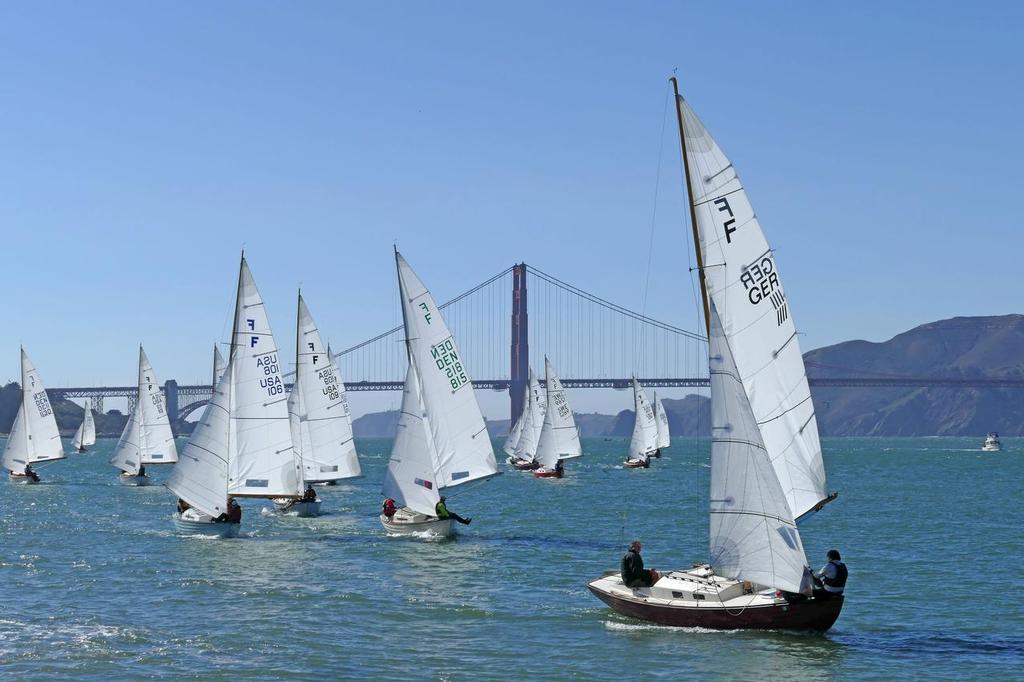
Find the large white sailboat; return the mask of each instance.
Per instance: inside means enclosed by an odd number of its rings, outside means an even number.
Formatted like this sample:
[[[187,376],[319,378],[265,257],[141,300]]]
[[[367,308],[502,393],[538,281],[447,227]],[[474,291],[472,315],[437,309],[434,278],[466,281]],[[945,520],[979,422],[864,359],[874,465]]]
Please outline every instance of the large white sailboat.
[[[657,448],[653,456],[659,458],[662,450],[671,446],[671,438],[668,417],[662,402],[655,391],[653,394],[653,404],[657,429]]]
[[[165,400],[160,390],[158,381],[144,349],[140,345],[137,384],[137,397],[134,408],[115,448],[110,461],[113,466],[120,469],[119,482],[125,485],[136,486],[148,486],[150,479],[144,468],[148,464],[172,464],[178,461],[176,445],[166,409]]]
[[[429,533],[438,537],[452,534],[452,518],[438,518],[435,509],[442,493],[449,489],[496,475],[497,466],[490,440],[469,376],[456,343],[432,296],[401,255],[395,251],[408,361],[401,415],[382,491],[383,495],[394,503],[395,510],[380,514],[381,523],[390,534]]]
[[[528,389],[528,399],[524,406],[524,411],[521,418],[522,426],[513,454],[505,461],[518,470],[536,470],[540,465],[536,458],[537,447],[543,426],[546,407],[546,395],[531,367],[529,374]]]
[[[96,440],[96,432],[95,421],[91,406],[91,400],[87,398],[84,405],[83,418],[82,422],[76,431],[72,443],[74,449],[80,453],[84,453],[88,447],[95,444]]]
[[[545,356],[545,368],[546,406],[544,419],[536,453],[536,460],[540,466],[534,473],[535,478],[561,478],[563,474],[562,460],[577,458],[583,454],[578,431],[566,392],[551,362]]]
[[[650,459],[657,450],[658,442],[658,429],[654,410],[642,387],[634,376],[632,382],[634,396],[634,410],[635,416],[634,427],[627,457],[624,463],[625,468],[648,468],[650,464]]]
[[[2,458],[3,467],[8,471],[10,480],[16,483],[32,483],[40,481],[38,475],[30,466],[35,463],[53,461],[66,458],[53,410],[39,374],[22,347],[21,352],[21,402],[6,443]]]
[[[677,92],[676,101],[706,323],[708,327],[712,409],[712,438],[710,508],[710,564],[668,573],[648,587],[627,587],[617,573],[589,582],[589,590],[620,613],[667,625],[725,628],[803,629],[826,630],[837,620],[844,597],[812,592],[810,570],[796,523],[836,497],[828,494],[815,416],[796,333],[776,263],[736,171],[689,106]]]
[[[307,490],[301,500],[284,499],[273,502],[278,511],[285,511],[304,517],[319,515],[322,499],[308,486],[362,476],[354,440],[349,406],[339,371],[300,293],[297,308],[296,375],[288,403],[290,425],[295,456],[299,462],[303,488]]]
[[[175,526],[180,532],[227,537],[238,535],[242,512],[233,498],[301,497],[301,476],[293,452],[285,386],[281,373],[278,351],[261,297],[244,256],[240,265],[231,348],[228,363],[201,418],[179,457],[166,485],[179,499],[179,508],[174,517]]]

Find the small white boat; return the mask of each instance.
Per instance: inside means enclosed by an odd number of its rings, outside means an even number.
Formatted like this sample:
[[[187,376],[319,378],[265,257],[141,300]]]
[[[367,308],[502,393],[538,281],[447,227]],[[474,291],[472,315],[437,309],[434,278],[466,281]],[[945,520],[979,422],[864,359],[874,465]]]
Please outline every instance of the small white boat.
[[[150,485],[150,478],[145,474],[131,474],[123,472],[118,476],[119,483],[126,486],[146,486]]]
[[[2,467],[9,471],[11,483],[35,482],[27,470],[34,462],[51,461],[66,458],[53,410],[38,372],[22,347],[21,352],[21,399],[19,408],[6,442],[2,457]],[[28,481],[18,480],[26,477]]]
[[[160,463],[176,463],[178,458],[176,446],[162,394],[152,366],[144,350],[140,345],[139,351],[136,402],[109,462],[121,471],[118,479],[121,484],[131,486],[147,486],[150,481],[145,472],[145,465]]]
[[[96,440],[96,435],[95,422],[91,407],[91,401],[86,398],[84,409],[83,420],[76,432],[72,443],[73,447],[78,453],[82,453],[86,452],[88,447],[95,444]]]
[[[643,389],[635,377],[633,377],[632,384],[634,395],[635,417],[634,428],[627,457],[623,464],[625,468],[649,468],[651,456],[656,456],[659,434],[654,410]]]
[[[176,530],[180,533],[194,535],[200,535],[225,538],[237,538],[240,530],[240,523],[221,522],[215,521],[213,517],[205,514],[193,507],[181,513],[175,513],[172,518]]]
[[[981,450],[988,452],[997,452],[1001,450],[1001,443],[997,432],[990,432],[986,437]]]
[[[318,496],[315,500],[311,501],[298,500],[290,498],[276,498],[272,500],[275,509],[278,513],[293,514],[299,517],[314,517],[319,516],[321,507],[322,499]]]
[[[384,528],[389,534],[400,535],[411,535],[428,534],[440,537],[449,537],[454,534],[453,519],[440,519],[436,517],[420,513],[408,508],[402,507],[390,519],[383,514],[380,515],[380,520]]]
[[[576,458],[583,455],[578,432],[565,390],[551,362],[545,356],[545,413],[535,453],[535,459],[541,466],[534,471],[534,478],[563,478],[563,460]]]

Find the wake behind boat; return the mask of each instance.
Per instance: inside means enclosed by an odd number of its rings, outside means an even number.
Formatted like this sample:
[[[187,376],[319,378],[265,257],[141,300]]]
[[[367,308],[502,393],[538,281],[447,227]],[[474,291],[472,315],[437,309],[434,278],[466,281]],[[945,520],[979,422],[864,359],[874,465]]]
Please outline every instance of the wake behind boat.
[[[396,249],[396,258],[408,363],[399,422],[382,490],[386,500],[379,520],[388,534],[405,535],[426,533],[441,537],[453,534],[452,521],[462,518],[448,511],[441,493],[447,489],[497,475],[497,465],[486,427],[459,349],[432,296]]]
[[[832,577],[823,569],[824,586],[812,590],[812,578],[796,521],[817,511],[837,495],[826,495],[826,481],[814,412],[796,332],[773,257],[734,168],[677,91],[676,104],[709,348],[711,403],[710,565],[659,576],[650,571],[631,576],[626,556],[621,574],[608,574],[587,584],[592,593],[619,613],[661,624],[722,629],[745,628],[828,630],[842,609],[846,567]],[[691,172],[699,173],[696,187]]]

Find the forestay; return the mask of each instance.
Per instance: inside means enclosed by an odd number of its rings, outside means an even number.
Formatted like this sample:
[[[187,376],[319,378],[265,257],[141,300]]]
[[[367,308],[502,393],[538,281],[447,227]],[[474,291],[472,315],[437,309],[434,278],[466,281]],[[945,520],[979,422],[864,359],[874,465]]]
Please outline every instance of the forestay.
[[[240,266],[231,357],[233,384],[230,412],[234,456],[228,459],[229,492],[233,495],[257,497],[298,497],[301,493],[301,479],[293,451],[285,387],[281,372],[278,350],[261,297],[244,256]]]
[[[396,252],[396,258],[410,362],[417,373],[425,416],[435,448],[437,480],[441,489],[497,474],[497,466],[490,440],[469,376],[454,338],[448,328],[432,296],[401,255]]]
[[[321,482],[360,476],[361,472],[353,436],[349,406],[338,370],[300,293],[298,300],[297,324],[296,377],[288,405],[293,445],[296,449],[295,455],[300,463],[303,481],[308,482]]]
[[[709,300],[717,307],[743,385],[766,448],[794,517],[799,517],[826,497],[826,482],[816,421],[797,334],[779,274],[779,269],[735,169],[682,96],[679,100],[694,211],[703,264],[703,273]]]
[[[524,388],[523,407],[523,411],[512,428],[504,444],[503,448],[504,452],[510,456],[515,456],[516,448],[521,437],[528,409],[530,392],[530,387],[528,383]]]
[[[91,401],[87,398],[84,405],[83,420],[76,432],[73,441],[73,446],[77,449],[89,446],[94,445],[96,441],[95,419],[91,407]]]
[[[214,390],[212,397],[170,473],[166,486],[179,497],[204,513],[215,518],[225,511],[228,492],[227,471],[234,444],[231,434],[230,410],[233,381],[232,363],[229,363]]]
[[[138,403],[141,408],[139,414],[142,446],[140,455],[142,464],[157,463],[173,463],[177,461],[177,449],[166,409],[164,397],[160,390],[160,386],[147,355],[140,345],[139,358],[138,391]]]
[[[523,417],[523,425],[522,432],[516,446],[515,456],[524,460],[535,460],[539,441],[544,422],[544,417],[546,410],[546,396],[539,383],[531,367],[529,374],[528,388],[529,392],[529,399]]]
[[[628,456],[631,460],[652,454],[657,447],[657,427],[653,409],[643,389],[634,376],[632,380],[634,394],[635,416],[634,427],[630,444]]]
[[[658,396],[654,391],[654,405],[657,430],[657,449],[670,447],[671,441],[668,418],[661,400]]]
[[[65,454],[53,410],[39,374],[22,347],[21,352],[21,402],[5,447],[3,458],[3,467],[16,473],[24,473],[26,464],[64,458]]]
[[[409,365],[403,391],[403,400],[395,438],[382,489],[383,495],[394,499],[398,508],[407,507],[417,512],[430,516],[434,515],[439,496],[434,467],[436,456],[421,400],[420,387],[415,369]]]
[[[750,581],[754,584],[794,592],[810,592],[809,577],[804,549],[783,491],[764,445],[736,368],[730,348],[715,307],[712,302],[709,347],[709,356],[712,420],[710,512],[710,538],[711,564],[719,575]]]
[[[549,360],[545,358],[546,407],[543,425],[538,444],[536,457],[542,466],[549,469],[554,467],[559,459],[566,459],[580,456],[582,452],[579,436],[572,411],[569,405],[566,392]]]

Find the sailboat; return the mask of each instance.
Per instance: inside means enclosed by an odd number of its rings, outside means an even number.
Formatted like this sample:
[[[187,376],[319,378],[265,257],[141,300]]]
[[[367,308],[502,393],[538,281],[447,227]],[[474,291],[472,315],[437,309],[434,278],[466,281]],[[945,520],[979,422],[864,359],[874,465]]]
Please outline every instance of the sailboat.
[[[86,451],[88,446],[94,445],[96,441],[96,432],[94,416],[92,412],[90,399],[86,399],[84,407],[83,420],[76,432],[73,439],[73,447],[77,452],[82,453]]]
[[[627,458],[624,463],[625,468],[648,468],[650,464],[650,457],[657,451],[658,431],[654,411],[643,389],[635,377],[632,378],[632,385],[634,394],[635,422]]]
[[[521,420],[523,424],[514,452],[506,461],[517,470],[536,470],[540,465],[536,458],[537,447],[543,426],[546,407],[546,395],[531,367],[529,374],[528,391],[528,397]]]
[[[21,402],[6,443],[2,458],[3,467],[8,470],[10,481],[17,483],[37,483],[40,477],[30,468],[33,463],[64,459],[65,455],[53,410],[39,374],[22,347],[21,351]]]
[[[301,477],[293,452],[285,386],[281,373],[278,352],[261,296],[243,254],[240,265],[231,346],[228,362],[211,399],[165,484],[179,499],[179,510],[172,516],[176,529],[182,533],[235,537],[239,533],[240,521],[232,520],[228,507],[228,497],[276,498],[301,496]]]
[[[653,403],[657,432],[657,447],[654,453],[654,457],[660,458],[662,449],[670,448],[671,440],[668,418],[661,400],[655,391],[653,394],[654,398]]]
[[[172,464],[178,461],[176,445],[166,409],[165,402],[152,366],[144,350],[140,345],[137,384],[137,397],[135,405],[111,457],[111,464],[121,470],[118,481],[129,486],[147,486],[150,480],[144,465],[162,463]]]
[[[796,523],[821,509],[838,494],[827,495],[825,475],[814,412],[796,331],[774,258],[734,168],[683,98],[673,80],[700,284],[709,341],[712,412],[710,516],[710,563],[666,574],[650,587],[629,588],[618,575],[608,575],[588,583],[589,590],[619,613],[667,625],[728,629],[739,628],[828,630],[837,619],[843,604],[843,595],[825,597],[812,591],[809,567]]]
[[[354,441],[350,411],[340,373],[331,355],[329,347],[325,347],[318,329],[300,292],[297,307],[296,376],[288,401],[289,418],[295,457],[299,461],[303,489],[313,484],[362,476]],[[311,499],[305,494],[301,500],[286,499],[274,501],[275,508],[305,517],[319,515],[322,500],[318,495]]]
[[[536,452],[536,460],[541,466],[533,473],[536,478],[561,478],[563,474],[562,461],[581,456],[582,452],[578,431],[566,392],[550,361],[545,357],[546,410]]]
[[[408,365],[403,394],[402,410],[382,490],[384,496],[394,501],[397,510],[392,515],[380,514],[381,523],[388,533],[405,535],[425,532],[437,536],[449,536],[453,531],[451,518],[437,518],[435,509],[441,494],[449,489],[498,475],[497,464],[488,433],[461,354],[432,296],[397,250],[395,254],[402,307]]]
[[[510,430],[503,447],[503,451],[508,455],[505,462],[512,464],[514,459],[515,449],[521,436],[528,412],[527,408],[529,404],[530,388],[528,383],[524,388],[524,393],[522,403],[524,408],[520,416]]]

